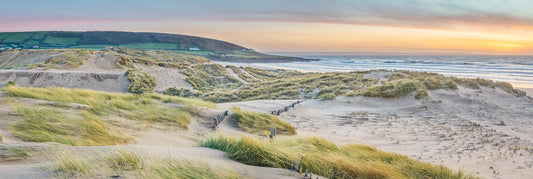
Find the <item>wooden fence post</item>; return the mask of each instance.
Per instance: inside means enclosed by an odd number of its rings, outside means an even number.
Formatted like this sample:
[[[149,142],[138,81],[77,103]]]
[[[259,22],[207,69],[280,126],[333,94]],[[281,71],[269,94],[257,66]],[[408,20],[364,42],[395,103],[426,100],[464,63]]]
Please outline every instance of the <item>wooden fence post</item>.
[[[275,127],[271,127],[271,131],[270,138],[273,139],[274,139],[274,138],[276,134],[276,128]]]

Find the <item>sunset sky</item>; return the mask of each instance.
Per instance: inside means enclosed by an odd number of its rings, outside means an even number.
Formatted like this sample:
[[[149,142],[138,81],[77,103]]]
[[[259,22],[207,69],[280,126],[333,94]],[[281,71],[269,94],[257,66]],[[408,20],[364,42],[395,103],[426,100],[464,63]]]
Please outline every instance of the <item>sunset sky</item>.
[[[15,1],[1,0],[0,5],[0,32],[58,30],[77,31],[109,30],[175,33],[208,37],[228,41],[264,52],[314,52],[347,53],[428,54],[498,54],[533,55],[533,1],[527,0],[385,0],[206,0],[199,1],[147,0],[95,0],[87,1],[57,0],[33,0]]]

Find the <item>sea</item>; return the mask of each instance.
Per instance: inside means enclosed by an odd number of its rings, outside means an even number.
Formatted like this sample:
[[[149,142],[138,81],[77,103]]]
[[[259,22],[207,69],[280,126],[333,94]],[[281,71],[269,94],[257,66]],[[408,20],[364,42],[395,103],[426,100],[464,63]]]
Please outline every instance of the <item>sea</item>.
[[[338,72],[357,71],[376,70],[380,69],[391,70],[405,70],[438,73],[447,76],[452,76],[470,78],[483,78],[511,83],[514,87],[523,88],[533,88],[533,56],[487,56],[471,55],[467,56],[451,55],[441,55],[437,56],[421,55],[404,55],[394,56],[390,55],[384,56],[358,55],[292,55],[309,59],[320,59],[315,61],[303,61],[283,63],[248,63],[216,62],[225,65],[229,65],[273,69],[282,69],[299,71],[304,72]]]

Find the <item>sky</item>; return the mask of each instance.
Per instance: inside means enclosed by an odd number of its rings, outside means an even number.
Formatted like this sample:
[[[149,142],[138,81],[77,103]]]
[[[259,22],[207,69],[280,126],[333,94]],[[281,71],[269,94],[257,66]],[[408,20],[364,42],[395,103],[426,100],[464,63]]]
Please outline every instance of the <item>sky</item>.
[[[173,33],[200,36],[227,41],[263,52],[274,52],[352,54],[479,54],[502,55],[533,55],[533,1],[529,0],[187,0],[76,0],[0,0],[0,32],[57,30],[66,31],[89,31],[102,30]]]

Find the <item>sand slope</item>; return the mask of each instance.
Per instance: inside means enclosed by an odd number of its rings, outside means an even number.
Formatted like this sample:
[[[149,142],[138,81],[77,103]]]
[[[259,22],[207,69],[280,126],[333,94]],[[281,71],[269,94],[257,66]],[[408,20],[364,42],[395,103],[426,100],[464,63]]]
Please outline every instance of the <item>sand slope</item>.
[[[116,73],[110,72],[91,72],[69,71],[50,71],[16,70],[0,70],[0,84],[4,85],[9,81],[15,81],[17,85],[21,86],[42,87],[46,87],[51,86],[58,87],[79,88],[115,92],[127,92],[127,88],[129,84],[129,81],[125,75],[120,72]]]

